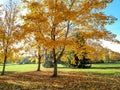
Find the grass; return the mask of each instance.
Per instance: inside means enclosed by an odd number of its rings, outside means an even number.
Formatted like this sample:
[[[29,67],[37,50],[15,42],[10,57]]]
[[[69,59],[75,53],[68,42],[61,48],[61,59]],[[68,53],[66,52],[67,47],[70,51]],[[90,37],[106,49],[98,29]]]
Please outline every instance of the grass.
[[[72,68],[68,68],[62,65],[58,64],[58,69],[59,71],[68,72],[81,72],[93,74],[102,74],[107,75],[120,76],[120,64],[94,64],[93,63],[92,68],[86,69],[82,69]],[[37,67],[37,64],[25,64],[21,65],[13,64],[10,64],[6,65],[6,72],[8,73],[19,72],[23,72],[36,71]],[[42,64],[41,66],[41,70],[45,71],[48,70],[52,71],[54,69],[50,68],[46,69],[47,68],[42,67]],[[2,70],[2,66],[0,66],[0,73]]]
[[[92,68],[86,69],[78,69],[64,68],[60,68],[60,71],[64,71],[73,72],[83,72],[88,73],[99,74],[112,75],[116,75],[120,76],[120,64],[94,64],[93,63]]]
[[[36,72],[37,66],[36,64],[27,64],[21,65],[9,64],[6,66],[6,70],[7,74],[3,76],[0,76],[0,90],[120,90],[120,69],[120,64],[93,64],[91,69],[76,69],[64,67],[64,66],[59,64],[58,67],[58,73],[59,77],[57,78],[51,78],[50,76],[52,75],[53,71],[53,69],[51,68],[47,68],[41,67],[42,72]],[[2,66],[0,64],[0,71],[2,70]],[[12,73],[13,74],[8,74],[8,73]]]
[[[22,65],[14,64],[10,64],[6,65],[6,71],[8,72],[12,71],[13,72],[22,72],[35,71],[37,69],[37,65],[35,64],[20,64]],[[2,68],[2,66],[0,66],[0,71]]]

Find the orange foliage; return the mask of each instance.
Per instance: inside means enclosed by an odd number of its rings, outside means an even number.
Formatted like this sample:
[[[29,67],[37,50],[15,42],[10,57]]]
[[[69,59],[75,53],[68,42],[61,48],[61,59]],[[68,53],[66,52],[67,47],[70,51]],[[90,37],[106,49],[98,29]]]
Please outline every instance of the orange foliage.
[[[73,34],[76,33],[80,32],[87,33],[84,35],[84,39],[87,40],[88,38],[95,39],[108,39],[108,37],[112,35],[109,34],[107,38],[105,37],[106,33],[106,31],[104,27],[106,24],[110,24],[113,23],[115,18],[114,18],[110,16],[106,16],[103,12],[102,14],[102,9],[104,9],[107,5],[109,3],[113,1],[111,0],[108,1],[104,0],[82,0],[81,2],[78,0],[43,0],[39,2],[37,2],[33,0],[32,0],[28,3],[26,3],[29,11],[23,18],[24,20],[24,24],[22,27],[23,32],[27,34],[32,34],[34,33],[36,41],[40,42],[44,47],[52,51],[53,56],[54,60],[55,67],[54,70],[57,66],[57,60],[61,58],[67,46],[71,46],[72,48],[76,48],[76,53],[78,48],[75,44],[75,39]],[[91,47],[86,44],[84,44],[84,47],[88,48],[89,52],[91,53],[93,49],[93,47]],[[85,51],[81,49],[80,53],[81,52],[83,52]],[[80,56],[82,54],[79,54],[79,55]]]
[[[19,28],[17,27],[17,23],[15,22],[17,22],[16,18],[18,18],[17,16],[19,11],[16,5],[11,0],[8,5],[7,4],[6,9],[2,9],[0,12],[1,13],[3,14],[3,17],[0,18],[0,28],[1,26],[0,31],[0,58],[2,62],[5,62],[5,57],[9,58],[13,58],[11,59],[14,63],[15,59],[16,56],[15,55],[19,50],[20,48],[17,49],[16,47],[16,43],[17,45],[19,38],[20,40],[19,35]],[[2,8],[1,6],[0,8]]]

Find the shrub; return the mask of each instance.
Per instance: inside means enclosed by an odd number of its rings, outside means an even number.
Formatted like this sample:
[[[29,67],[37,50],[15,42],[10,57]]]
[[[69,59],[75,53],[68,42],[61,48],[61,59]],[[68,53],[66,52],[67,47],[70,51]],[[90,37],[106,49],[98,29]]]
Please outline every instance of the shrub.
[[[34,64],[36,62],[31,62],[29,59],[29,57],[25,57],[27,58],[22,58],[22,61],[20,62],[17,63],[19,64]]]
[[[45,59],[45,62],[43,63],[43,67],[48,68],[50,68],[54,67],[53,61],[52,63],[53,58],[51,54],[48,54]]]
[[[54,66],[53,62],[49,60],[45,60],[44,64],[43,62],[43,67],[48,68],[50,68],[54,67]]]

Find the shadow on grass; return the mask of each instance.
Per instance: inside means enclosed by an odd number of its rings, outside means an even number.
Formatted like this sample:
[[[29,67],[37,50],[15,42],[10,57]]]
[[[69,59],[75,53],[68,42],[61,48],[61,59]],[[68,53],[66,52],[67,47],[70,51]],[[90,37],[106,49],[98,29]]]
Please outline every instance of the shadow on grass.
[[[15,71],[6,71],[4,75],[11,74],[15,73]],[[1,70],[0,72],[0,76],[3,76],[1,74]]]
[[[120,67],[97,67],[85,68],[81,68],[73,67],[69,67],[63,66],[65,67],[57,67],[60,69],[120,69]]]
[[[70,67],[65,67],[67,66],[61,67],[58,66],[58,68],[64,69],[68,69],[66,68],[70,69]]]
[[[92,67],[89,69],[120,69],[120,67]]]
[[[6,66],[9,66],[18,65],[20,64],[6,64]],[[3,66],[3,64],[0,64],[0,66]]]

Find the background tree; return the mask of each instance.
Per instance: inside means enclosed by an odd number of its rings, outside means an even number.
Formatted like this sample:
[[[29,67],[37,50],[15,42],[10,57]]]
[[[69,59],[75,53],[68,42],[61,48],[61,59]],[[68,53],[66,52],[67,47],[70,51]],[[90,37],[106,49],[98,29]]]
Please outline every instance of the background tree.
[[[48,28],[47,27],[48,22],[46,22],[46,18],[44,16],[44,9],[42,5],[36,2],[32,2],[28,5],[29,6],[24,8],[32,10],[29,12],[28,11],[25,17],[23,15],[22,18],[24,18],[24,25],[21,26],[22,34],[22,36],[25,38],[23,38],[26,44],[27,42],[29,45],[30,46],[35,49],[35,50],[37,54],[38,66],[37,71],[40,71],[40,67],[42,54],[41,55],[42,51],[41,53],[42,50],[40,49],[44,48],[43,44],[44,44],[46,40],[44,38],[44,33],[46,32],[47,34],[47,31],[45,31],[43,34],[43,30]]]
[[[31,40],[30,38],[28,39],[30,39],[29,42],[27,38],[28,43],[27,41],[26,44],[24,48],[25,51],[29,53],[30,56],[31,54],[30,59],[31,57],[31,62],[35,61],[38,65],[37,70],[38,71],[40,71],[41,61],[41,59],[43,55],[42,45],[38,42],[37,41],[35,37],[33,40],[33,35],[32,35],[28,36],[30,37],[31,36]],[[37,36],[36,35],[36,37],[37,37]]]
[[[120,58],[120,53],[111,51],[110,50],[109,55],[110,61],[114,61],[113,62],[118,60],[119,62]]]
[[[101,32],[99,32],[96,30],[97,31],[86,32],[88,31],[81,32],[83,31],[79,32],[78,32],[73,35],[75,38],[73,45],[73,48],[69,49],[66,50],[69,50],[65,53],[69,53],[64,55],[65,58],[67,54],[67,57],[65,62],[69,62],[69,64],[72,64],[73,66],[82,67],[80,66],[84,67],[86,66],[83,66],[89,64],[90,62],[90,60],[94,62],[96,62],[103,59],[103,58],[106,53],[106,51],[107,49],[102,46],[102,41],[100,40],[103,40],[116,41],[115,36],[114,34],[110,33],[109,32],[105,30]],[[72,54],[73,59],[69,60],[68,60],[71,56]],[[64,60],[66,59],[64,58],[63,58]],[[84,65],[82,65],[83,62]],[[70,48],[69,46],[68,48]]]
[[[19,31],[17,27],[17,21],[16,23],[17,19],[18,10],[16,5],[13,1],[12,3],[12,0],[9,0],[8,4],[4,7],[0,7],[3,9],[1,11],[3,15],[2,16],[0,20],[0,28],[1,26],[0,31],[0,56],[3,63],[3,67],[1,75],[4,75],[5,71],[5,68],[6,62],[9,56],[9,58],[12,58],[11,60],[16,60],[14,59],[13,58],[14,56],[15,58],[15,53],[19,51],[18,50],[15,46],[16,46],[15,44],[19,41],[17,41],[19,37],[18,32],[19,34]]]

